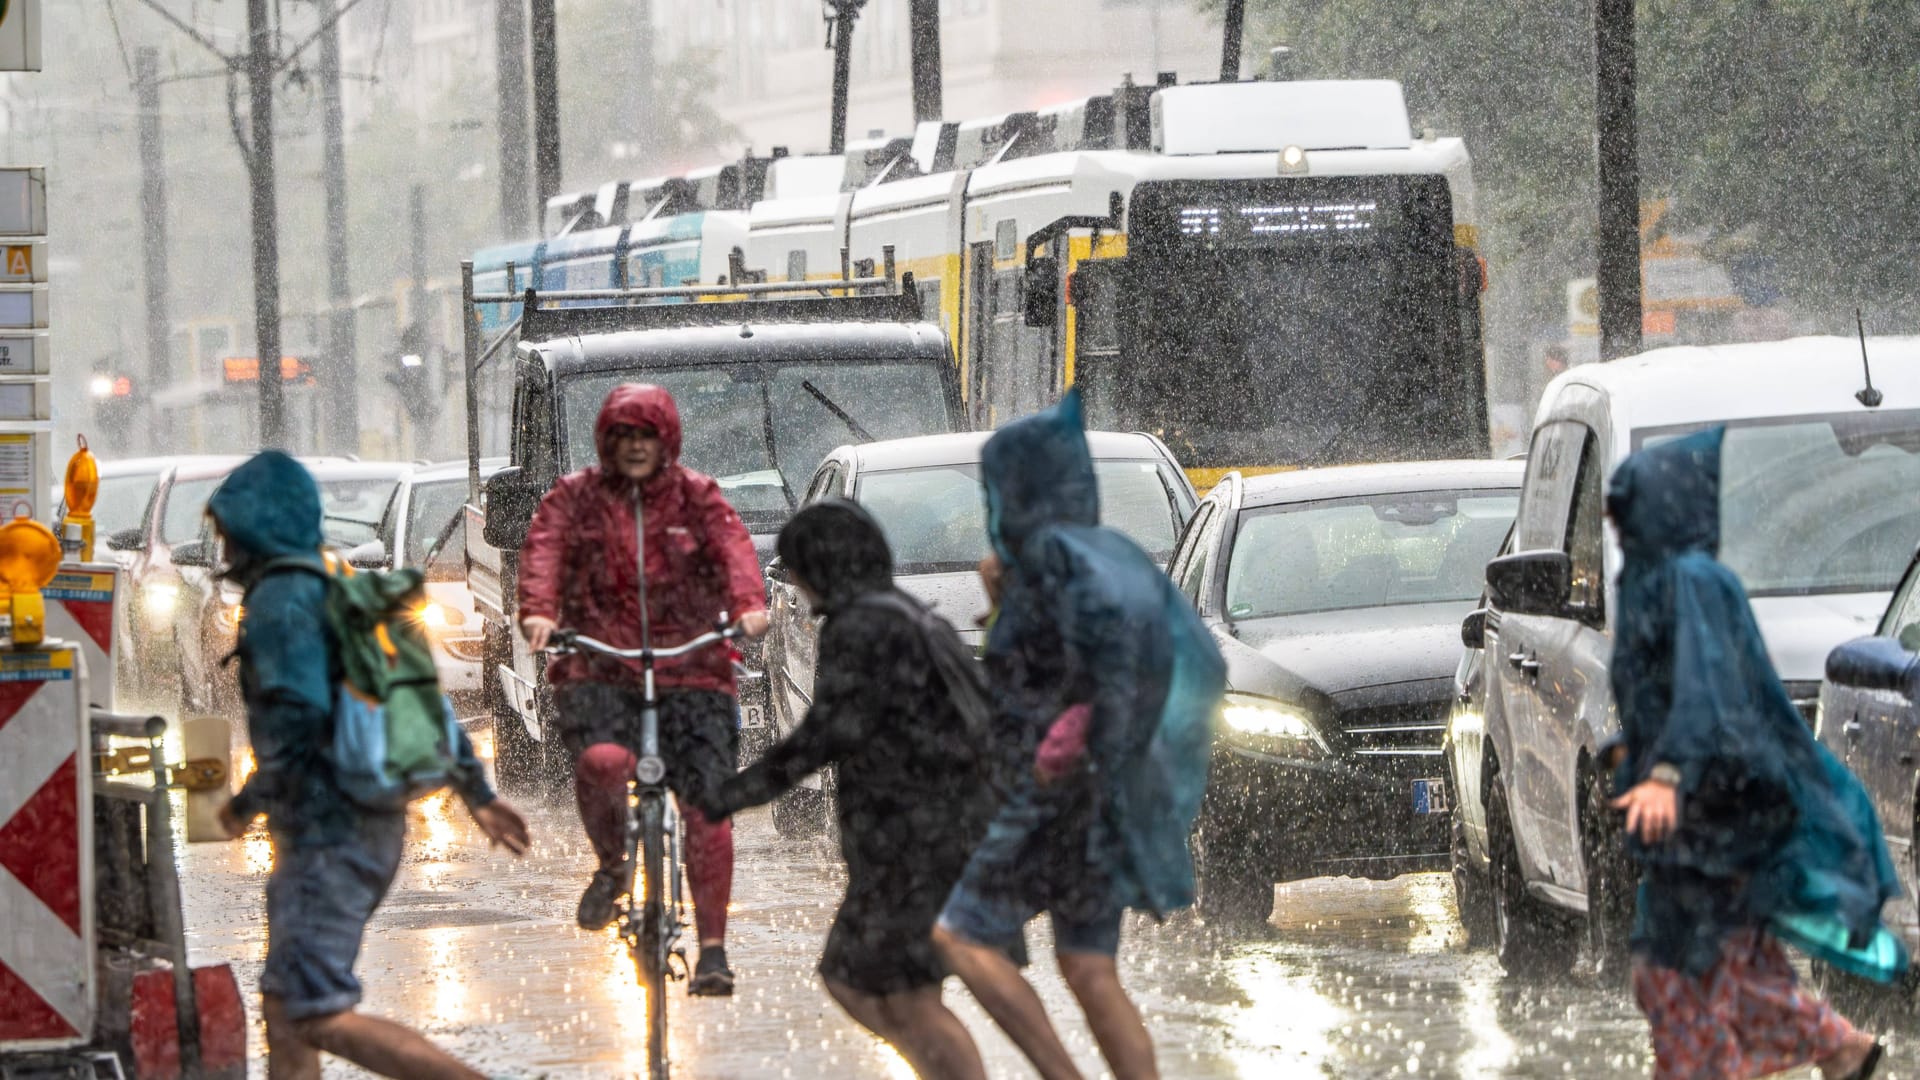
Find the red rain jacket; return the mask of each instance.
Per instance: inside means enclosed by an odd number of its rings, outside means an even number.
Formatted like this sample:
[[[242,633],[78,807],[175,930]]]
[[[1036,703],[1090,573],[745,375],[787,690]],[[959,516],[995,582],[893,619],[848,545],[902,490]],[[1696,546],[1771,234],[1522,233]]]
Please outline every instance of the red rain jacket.
[[[618,425],[653,428],[664,441],[668,464],[642,485],[649,628],[655,647],[676,645],[710,629],[723,610],[732,618],[766,608],[764,586],[750,534],[713,479],[678,464],[683,434],[675,403],[665,388],[644,384],[621,384],[610,393],[596,421],[596,443],[602,463],[562,477],[540,503],[519,556],[519,617],[540,616],[624,649],[641,646],[632,481],[612,470],[609,430]],[[729,648],[720,644],[681,658],[657,661],[656,678],[659,686],[735,692]],[[547,669],[551,684],[588,680],[641,685],[640,665],[597,655],[579,654],[555,658]]]

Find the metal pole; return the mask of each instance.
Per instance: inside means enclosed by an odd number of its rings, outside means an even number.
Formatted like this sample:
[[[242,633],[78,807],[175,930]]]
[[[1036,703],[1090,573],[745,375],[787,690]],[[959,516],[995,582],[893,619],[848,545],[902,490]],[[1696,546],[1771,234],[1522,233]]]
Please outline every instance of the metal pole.
[[[251,146],[249,152],[256,350],[259,400],[259,441],[262,448],[286,448],[281,358],[273,122],[272,117],[274,56],[272,28],[268,18],[268,0],[247,0],[247,11],[250,46],[245,63],[250,93]]]
[[[914,116],[916,123],[941,120],[943,115],[939,0],[909,0],[910,54]]]
[[[410,258],[409,321],[412,339],[424,366],[432,352],[432,344],[429,340],[430,322],[428,311],[427,271],[426,202],[425,185],[416,182],[410,189]],[[432,443],[431,439],[421,440],[417,428],[438,417],[439,393],[443,387],[433,386],[434,374],[423,366],[420,379],[421,399],[407,404],[416,421],[415,456],[425,456],[421,442]]]
[[[472,260],[461,260],[461,271],[463,340],[462,346],[469,489],[469,505],[480,505],[479,397],[477,361],[480,348],[480,322],[474,299],[474,273]]]
[[[537,184],[536,214],[544,214],[547,201],[559,193],[561,182],[561,162],[557,72],[557,37],[554,0],[531,0],[530,29],[533,71],[533,98]]]
[[[526,0],[497,0],[496,15],[500,208],[500,227],[504,238],[520,238],[531,232],[527,216],[527,196],[530,185],[528,152]]]
[[[1226,0],[1224,15],[1221,82],[1236,82],[1240,76],[1242,45],[1244,33],[1245,0]]]
[[[829,154],[841,154],[845,151],[852,40],[853,28],[864,0],[830,0],[833,11],[834,53],[831,123]]]
[[[168,200],[160,109],[158,48],[143,45],[136,53],[136,83],[139,111],[138,142],[141,171],[141,212],[143,228],[143,273],[147,362],[146,382],[149,392],[161,390],[171,381],[168,234]],[[169,422],[166,410],[151,410],[148,416],[149,436],[155,449],[165,445],[169,437]]]
[[[328,444],[335,450],[355,454],[359,449],[359,410],[355,314],[352,305],[348,250],[347,190],[338,23],[336,17],[338,0],[318,0],[321,17],[328,22],[320,34],[320,71],[323,95],[324,171],[326,239],[330,304],[328,358],[320,383],[324,390]]]
[[[657,67],[654,46],[652,0],[634,0],[630,15],[632,25],[629,85],[625,97],[631,131],[637,145],[635,157],[650,170],[664,150],[662,133],[656,112],[659,106]]]
[[[1642,309],[1636,118],[1635,0],[1595,0],[1595,26],[1597,71],[1598,183],[1598,291],[1601,359],[1610,360],[1639,353],[1642,343]]]

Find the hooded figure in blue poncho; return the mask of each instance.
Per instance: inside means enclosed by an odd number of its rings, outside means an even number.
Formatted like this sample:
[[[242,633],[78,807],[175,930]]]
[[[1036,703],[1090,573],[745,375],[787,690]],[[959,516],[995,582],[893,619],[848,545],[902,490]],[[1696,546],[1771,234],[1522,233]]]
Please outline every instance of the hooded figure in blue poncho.
[[[983,448],[982,477],[999,597],[985,652],[998,726],[995,749],[1006,800],[948,902],[935,935],[943,956],[1046,1077],[1079,1075],[1016,966],[1025,962],[1023,925],[1039,912],[1050,914],[1062,972],[1088,1014],[1104,1056],[1118,1077],[1153,1076],[1152,1044],[1114,974],[1121,914],[1129,907],[1162,915],[1191,903],[1194,879],[1187,839],[1206,784],[1213,714],[1224,686],[1224,663],[1191,607],[1147,554],[1121,533],[1099,525],[1099,498],[1077,392],[1069,392],[1057,406],[1004,427]]]
[[[1779,682],[1738,578],[1718,560],[1721,428],[1643,449],[1623,462],[1611,481],[1607,502],[1624,554],[1618,592],[1619,619],[1610,673],[1623,731],[1615,744],[1617,805],[1627,811],[1628,849],[1643,866],[1633,935],[1635,996],[1652,1022],[1657,1078],[1763,1076],[1814,1060],[1829,1077],[1865,1077],[1878,1059],[1877,1043],[1799,987],[1779,939],[1785,939],[1846,970],[1885,980],[1905,969],[1905,952],[1879,924],[1879,911],[1899,888],[1871,804],[1858,782],[1812,735]]]

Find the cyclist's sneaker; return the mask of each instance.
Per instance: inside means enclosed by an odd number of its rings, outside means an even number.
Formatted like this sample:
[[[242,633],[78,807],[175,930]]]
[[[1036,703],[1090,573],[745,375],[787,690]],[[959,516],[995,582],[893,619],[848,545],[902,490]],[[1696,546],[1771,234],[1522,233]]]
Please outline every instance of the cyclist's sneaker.
[[[689,985],[689,993],[694,996],[731,996],[734,988],[734,974],[728,965],[724,946],[702,947],[695,970]]]
[[[616,870],[601,869],[595,873],[580,901],[577,913],[577,923],[583,930],[598,931],[610,925],[615,916],[617,901],[623,889],[622,875]]]

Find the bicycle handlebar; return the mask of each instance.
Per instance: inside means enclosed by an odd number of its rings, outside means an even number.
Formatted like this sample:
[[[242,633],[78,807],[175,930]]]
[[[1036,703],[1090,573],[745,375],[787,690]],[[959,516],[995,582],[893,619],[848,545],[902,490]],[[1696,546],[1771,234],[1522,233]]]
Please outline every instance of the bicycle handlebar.
[[[668,659],[676,658],[724,641],[737,639],[742,636],[737,626],[725,625],[724,616],[719,629],[709,631],[677,646],[622,649],[575,631],[560,629],[554,631],[551,644],[543,651],[558,655],[583,650],[628,660]]]

